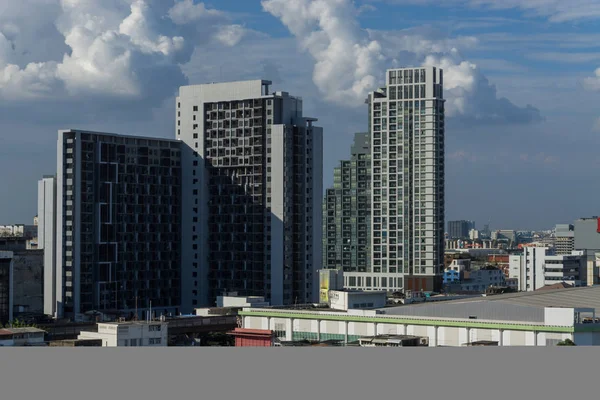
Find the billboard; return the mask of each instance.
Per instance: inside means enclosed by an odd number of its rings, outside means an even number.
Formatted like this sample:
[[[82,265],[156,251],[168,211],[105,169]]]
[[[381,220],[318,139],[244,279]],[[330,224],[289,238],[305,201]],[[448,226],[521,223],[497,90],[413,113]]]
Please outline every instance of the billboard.
[[[329,301],[330,276],[331,275],[330,271],[324,270],[326,271],[320,271],[320,297],[319,299],[320,303],[328,303]]]

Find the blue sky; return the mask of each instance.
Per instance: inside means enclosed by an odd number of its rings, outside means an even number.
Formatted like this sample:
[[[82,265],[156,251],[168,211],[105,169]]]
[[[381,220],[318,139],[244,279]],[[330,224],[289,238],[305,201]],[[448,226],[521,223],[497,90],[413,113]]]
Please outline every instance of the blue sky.
[[[447,134],[446,219],[473,219],[481,226],[490,219],[493,229],[541,229],[600,213],[595,182],[600,161],[595,152],[600,144],[600,77],[594,73],[600,65],[600,0],[368,0],[102,0],[24,0],[0,3],[0,173],[0,224],[28,223],[36,213],[37,179],[56,170],[56,130],[74,128],[172,138],[174,134],[174,97],[180,85],[213,81],[264,78],[274,80],[276,88],[305,98],[305,114],[316,117],[325,130],[325,184],[331,185],[335,163],[348,156],[353,132],[366,130],[366,111],[363,101],[368,91],[382,84],[385,68],[429,63],[445,67],[449,116]]]

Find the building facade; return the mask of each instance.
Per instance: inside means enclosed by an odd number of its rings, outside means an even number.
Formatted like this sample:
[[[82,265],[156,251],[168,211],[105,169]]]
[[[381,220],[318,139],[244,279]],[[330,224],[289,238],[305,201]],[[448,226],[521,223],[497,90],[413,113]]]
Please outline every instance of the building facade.
[[[98,332],[93,332],[83,331],[78,335],[78,340],[97,339],[102,340],[102,347],[164,347],[168,345],[168,326],[166,322],[152,321],[136,321],[132,322],[124,322],[98,323]]]
[[[56,316],[56,300],[57,296],[56,291],[56,246],[57,200],[56,176],[44,176],[38,183],[38,236],[37,249],[43,251],[44,275],[44,313],[52,316]]]
[[[322,261],[322,129],[312,125],[315,119],[304,117],[301,98],[291,96],[286,92],[269,92],[270,81],[256,80],[181,87],[177,99],[176,138],[188,145],[182,156],[183,174],[183,211],[186,216],[182,225],[182,237],[184,273],[182,299],[188,313],[194,307],[214,305],[217,296],[233,290],[243,296],[263,296],[272,304],[286,304],[316,301],[318,281],[316,272]]]
[[[13,252],[7,251],[0,251],[0,327],[13,320]]]
[[[457,221],[448,221],[447,226],[448,224],[448,235],[450,239],[465,239],[470,237],[470,230],[473,229],[472,226],[471,221],[461,220]]]
[[[19,250],[13,252],[13,310],[15,319],[20,319],[21,315],[29,313],[38,315],[44,313],[44,297],[43,293],[44,289],[43,285],[44,279],[44,250]]]
[[[595,260],[595,253],[600,251],[600,218],[595,216],[596,217],[577,219],[574,223],[574,250],[586,250],[588,260]]]
[[[555,251],[557,255],[570,255],[575,249],[575,238],[574,225],[570,224],[557,224],[555,228],[555,240],[554,245]]]
[[[334,186],[326,191],[323,207],[323,268],[330,269],[338,269],[348,272],[366,272],[370,267],[371,222],[370,191],[371,180],[370,139],[367,133],[356,133],[354,139],[350,159],[341,161],[339,165],[334,170]]]
[[[77,317],[89,310],[116,310],[125,313],[152,307],[158,311],[177,312],[181,306],[181,146],[178,141],[73,130],[59,131],[56,191],[56,266],[46,265],[45,277],[52,276],[52,290],[48,290],[50,283],[46,283],[45,311],[52,311],[55,316]],[[44,233],[44,243],[53,243]]]
[[[435,290],[440,288],[444,249],[444,119],[443,72],[438,67],[391,69],[386,74],[386,86],[369,94],[367,102],[369,109],[369,131],[372,152],[371,163],[371,219],[372,227],[371,250],[371,267],[365,272],[347,272],[344,278],[348,280],[347,288],[366,288],[372,290]],[[372,287],[364,284],[368,278]]]
[[[544,270],[545,280],[545,285],[551,285],[560,282],[564,282],[574,286],[579,286],[586,285],[587,278],[587,260],[585,252],[575,252],[575,251],[568,255],[563,254],[559,255],[547,255],[545,259],[545,266]]]
[[[315,310],[270,309],[246,309],[240,313],[243,320],[243,328],[272,330],[281,341],[304,340],[324,341],[329,340],[340,340],[346,344],[377,335],[409,335],[427,338],[429,347],[456,347],[469,346],[481,341],[495,342],[499,346],[554,346],[563,339],[573,339],[577,345],[600,345],[600,323],[582,324],[585,314],[592,318],[596,311],[592,308],[512,306],[508,304],[501,307],[488,307],[484,304],[465,307],[461,304],[455,304],[465,311],[455,311],[457,307],[449,305],[451,311],[445,313],[446,305],[442,303],[432,308],[426,305],[397,307],[407,311],[394,314],[394,308],[389,309],[387,314],[379,310],[351,310],[347,313]]]
[[[519,282],[519,291],[534,291],[546,285],[544,272],[545,260],[548,250],[546,247],[523,247],[523,255],[510,255],[509,266],[510,274],[510,278],[517,278]]]

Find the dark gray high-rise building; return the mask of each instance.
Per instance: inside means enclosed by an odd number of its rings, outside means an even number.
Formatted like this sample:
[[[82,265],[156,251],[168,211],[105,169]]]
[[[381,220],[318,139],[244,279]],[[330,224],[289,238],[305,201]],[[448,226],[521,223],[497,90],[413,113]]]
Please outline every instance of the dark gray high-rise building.
[[[53,306],[51,311],[54,315],[75,317],[91,310],[105,311],[114,310],[125,313],[151,308],[158,313],[179,311],[181,303],[181,143],[175,140],[128,136],[75,130],[59,131],[56,191],[56,266],[47,266],[45,277],[51,279],[55,287],[55,291],[46,291],[46,304]]]
[[[473,222],[465,220],[461,220],[457,221],[448,221],[447,226],[448,224],[448,235],[450,239],[464,239],[469,238],[469,232],[471,228]]]
[[[370,239],[371,235],[370,212],[370,187],[371,183],[370,140],[368,133],[356,133],[351,150],[351,156],[349,160],[342,160],[334,170],[334,187],[327,189],[323,206],[323,269],[340,269],[347,272],[367,272],[370,265]]]

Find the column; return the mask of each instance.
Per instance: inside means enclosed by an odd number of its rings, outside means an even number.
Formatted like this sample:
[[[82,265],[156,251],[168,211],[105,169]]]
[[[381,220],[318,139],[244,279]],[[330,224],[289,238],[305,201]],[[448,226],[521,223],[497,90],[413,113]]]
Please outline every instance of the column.
[[[294,320],[290,318],[286,320],[286,340],[288,341],[292,341],[293,339],[293,326]]]
[[[317,320],[317,339],[320,343],[321,339],[321,330],[320,323],[321,325],[321,320]]]
[[[437,347],[438,345],[438,326],[433,326],[433,334],[429,343],[429,347]]]
[[[499,338],[498,342],[498,346],[503,346],[503,337],[504,331],[503,329],[499,329],[498,332]]]
[[[378,334],[378,328],[379,324],[377,323],[372,324],[374,325],[374,336],[377,336]]]
[[[533,344],[534,346],[538,346],[538,332],[536,331],[533,332],[533,337],[534,339]]]
[[[348,342],[348,321],[344,321],[344,343],[347,344]]]
[[[271,325],[272,317],[267,317],[267,330],[272,330]]]
[[[471,328],[468,328],[467,326],[466,330],[466,334],[467,338],[466,343],[469,344],[471,343]]]

